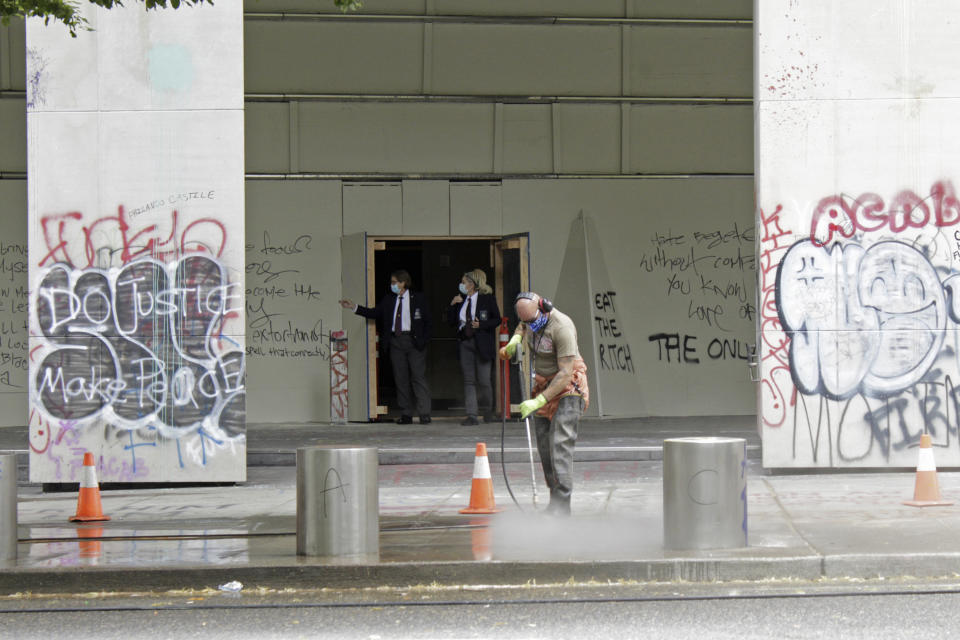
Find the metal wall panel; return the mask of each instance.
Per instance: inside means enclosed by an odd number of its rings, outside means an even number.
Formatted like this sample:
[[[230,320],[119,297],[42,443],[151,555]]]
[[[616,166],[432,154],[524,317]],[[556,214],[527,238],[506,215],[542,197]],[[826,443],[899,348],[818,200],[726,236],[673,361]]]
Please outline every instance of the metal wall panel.
[[[751,105],[633,105],[630,111],[630,173],[751,173],[753,169],[753,113]]]
[[[627,10],[627,17],[702,19],[751,19],[753,14],[753,0],[626,0]]]
[[[493,146],[493,105],[445,103],[432,104],[380,103],[305,103],[300,106],[300,156],[301,170],[311,172],[393,172],[486,173],[492,170]]]
[[[514,0],[435,0],[431,3],[424,0],[364,0],[361,14],[496,16],[523,16],[596,17],[614,18],[619,17],[686,18],[750,18],[752,14],[752,0],[525,0],[521,3]],[[319,2],[315,0],[244,0],[245,13],[282,11],[337,15],[341,13],[331,2]]]
[[[559,148],[559,172],[568,173],[620,173],[621,116],[619,104],[605,104],[571,105],[560,105],[558,109],[559,124],[554,130],[559,132],[559,140],[555,141]]]
[[[296,109],[298,105],[287,103],[248,103],[245,108],[245,147],[246,169],[248,173],[266,172],[283,173],[292,170],[290,159],[291,143],[290,114],[291,108]]]
[[[753,72],[752,61],[752,30],[750,26],[696,25],[672,26],[660,25],[629,26],[629,61],[630,95],[641,96],[724,97],[750,97],[752,93]]]
[[[249,20],[245,24],[245,90],[249,93],[302,93],[306,92],[323,93],[417,93],[422,85],[423,25],[418,23],[382,23]]]
[[[24,90],[26,83],[26,65],[25,24],[23,20],[11,19],[10,24],[5,26],[0,25],[0,64],[3,68],[0,72],[0,89]]]
[[[433,0],[434,13],[442,15],[517,16],[598,17],[618,17],[624,14],[624,0],[524,0],[520,2],[513,0]]]
[[[0,99],[0,138],[3,142],[0,146],[0,171],[26,171],[26,120],[25,101],[21,99]]]
[[[503,105],[502,136],[502,173],[548,173],[553,171],[553,125],[550,105],[509,105]]]
[[[432,92],[440,94],[490,95],[616,95],[620,93],[621,39],[619,26],[548,25],[516,25],[452,24],[438,23],[433,26]]]

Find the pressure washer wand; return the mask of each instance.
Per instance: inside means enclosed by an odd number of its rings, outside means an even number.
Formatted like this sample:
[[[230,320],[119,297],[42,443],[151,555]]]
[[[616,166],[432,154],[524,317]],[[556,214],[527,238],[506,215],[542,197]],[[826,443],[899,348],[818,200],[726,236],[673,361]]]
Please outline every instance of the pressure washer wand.
[[[524,420],[526,428],[531,475],[532,493],[533,504],[535,508],[538,506],[538,492],[535,471],[535,467],[533,453],[533,447],[531,434],[530,419],[528,415]],[[532,360],[531,358],[530,367],[531,375],[527,382],[527,387],[525,395],[528,400],[530,397],[534,373]]]

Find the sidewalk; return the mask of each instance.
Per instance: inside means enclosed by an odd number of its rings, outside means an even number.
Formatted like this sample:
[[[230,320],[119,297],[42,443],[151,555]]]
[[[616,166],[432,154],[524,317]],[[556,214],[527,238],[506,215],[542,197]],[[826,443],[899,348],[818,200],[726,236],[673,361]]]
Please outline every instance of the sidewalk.
[[[524,462],[529,458],[524,424],[515,419],[504,427],[500,422],[464,427],[459,424],[462,417],[435,418],[430,425],[398,425],[392,422],[372,423],[350,423],[346,425],[314,424],[247,424],[247,467],[270,466],[294,466],[296,449],[301,446],[348,444],[378,447],[381,465],[410,464],[457,463],[472,464],[476,442],[486,442],[492,461],[499,459],[503,431],[506,461]],[[605,419],[583,419],[575,453],[577,461],[654,460],[661,458],[663,438],[687,436],[718,436],[741,437],[747,439],[748,457],[760,459],[760,445],[755,416],[711,416],[705,417]],[[22,480],[26,481],[27,451],[26,427],[0,427],[0,451],[17,451],[19,466],[23,469]]]
[[[72,526],[66,519],[76,511],[76,493],[43,494],[38,486],[20,486],[18,560],[0,570],[0,594],[27,592],[87,592],[211,588],[235,580],[249,588],[355,588],[422,585],[514,585],[576,582],[765,580],[782,579],[941,577],[960,573],[960,506],[917,509],[900,504],[912,496],[914,473],[768,475],[752,455],[748,467],[748,548],[710,551],[664,551],[662,541],[662,470],[657,452],[638,449],[655,439],[648,428],[641,439],[629,431],[637,425],[607,425],[585,428],[584,440],[615,451],[602,460],[577,462],[572,519],[557,519],[531,513],[530,467],[525,461],[507,464],[509,481],[523,512],[511,502],[497,459],[490,460],[497,504],[504,512],[493,516],[463,516],[457,511],[468,504],[473,467],[473,446],[467,461],[425,464],[382,464],[379,471],[380,559],[357,565],[296,556],[296,472],[294,466],[250,466],[248,483],[235,486],[114,490],[102,492],[104,509],[113,520],[98,525]],[[284,433],[250,431],[251,449],[263,452],[287,453],[302,445],[306,429],[327,439],[329,427],[289,427]],[[392,426],[357,430],[384,443],[384,451],[412,451],[422,435]],[[431,425],[431,434],[451,433],[449,449],[430,439],[431,456],[460,457],[450,449],[476,441],[478,434],[450,424]],[[944,498],[960,500],[960,473],[938,473]],[[537,474],[541,510],[545,505],[546,491],[538,465]],[[487,437],[490,453],[498,452],[499,444]],[[525,436],[514,444],[525,456]],[[648,458],[614,459],[643,454]]]
[[[19,560],[0,571],[0,594],[27,592],[84,592],[210,588],[236,579],[248,588],[354,588],[423,585],[513,585],[575,582],[772,580],[783,579],[934,577],[960,574],[960,507],[917,509],[900,504],[912,495],[913,476],[907,473],[833,475],[765,476],[752,462],[748,487],[748,548],[710,551],[671,552],[662,550],[661,467],[658,462],[590,462],[578,465],[572,518],[565,520],[529,513],[532,498],[528,465],[508,464],[512,488],[525,514],[510,502],[498,464],[493,465],[496,499],[503,512],[493,516],[462,516],[457,511],[468,503],[472,465],[398,465],[380,467],[380,560],[359,565],[339,564],[295,556],[295,468],[252,468],[250,483],[233,487],[103,491],[104,510],[113,519],[101,525],[70,526],[66,518],[75,512],[76,493],[42,495],[37,487],[23,490],[19,506]],[[944,497],[960,497],[960,473],[939,474]],[[542,510],[546,490],[539,485]]]

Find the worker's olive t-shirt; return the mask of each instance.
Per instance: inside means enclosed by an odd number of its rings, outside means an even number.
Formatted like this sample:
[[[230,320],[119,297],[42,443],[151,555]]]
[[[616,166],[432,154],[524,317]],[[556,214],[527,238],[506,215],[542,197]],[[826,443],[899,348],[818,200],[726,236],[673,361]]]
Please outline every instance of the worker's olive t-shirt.
[[[526,332],[527,347],[534,356],[534,369],[536,373],[546,377],[554,376],[559,371],[558,358],[573,356],[579,356],[576,328],[571,318],[555,309],[549,313],[548,323],[541,332],[537,333],[530,331]]]

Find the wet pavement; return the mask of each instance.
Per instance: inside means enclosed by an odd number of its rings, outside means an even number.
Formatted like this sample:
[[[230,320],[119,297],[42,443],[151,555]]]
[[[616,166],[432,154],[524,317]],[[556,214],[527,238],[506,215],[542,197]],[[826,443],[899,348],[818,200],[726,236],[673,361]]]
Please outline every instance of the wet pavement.
[[[577,458],[572,518],[548,517],[534,508],[529,463],[512,461],[511,446],[526,459],[525,439],[507,438],[507,476],[519,506],[512,502],[498,461],[499,425],[485,425],[496,501],[502,512],[491,516],[465,516],[457,512],[469,503],[476,432],[445,423],[430,426],[439,435],[428,443],[448,454],[432,456],[433,464],[402,462],[405,455],[416,461],[422,433],[369,428],[365,445],[375,438],[383,444],[379,473],[380,551],[375,558],[312,558],[296,556],[296,469],[291,466],[252,466],[243,485],[101,490],[107,522],[75,526],[66,519],[76,511],[77,492],[43,493],[38,485],[19,486],[18,523],[18,559],[0,570],[0,594],[43,592],[136,591],[187,588],[212,588],[236,580],[248,588],[365,588],[418,585],[487,585],[742,580],[923,577],[958,576],[960,569],[960,507],[913,508],[900,504],[912,496],[914,476],[912,472],[771,475],[759,466],[758,456],[748,455],[748,547],[697,551],[665,551],[662,528],[662,467],[655,446],[658,438],[698,434],[692,423],[687,431],[647,429],[638,434],[635,424],[604,425],[582,440],[608,452],[606,459]],[[250,432],[251,450],[286,455],[302,446],[344,435],[331,427],[303,426],[263,433]],[[943,497],[960,500],[960,472],[938,473]],[[470,451],[464,462],[444,462],[454,448]],[[539,511],[544,508],[546,490],[537,464]],[[742,425],[723,434],[755,438]],[[384,451],[392,451],[391,464],[383,463]],[[7,434],[0,441],[7,446],[14,437]]]

